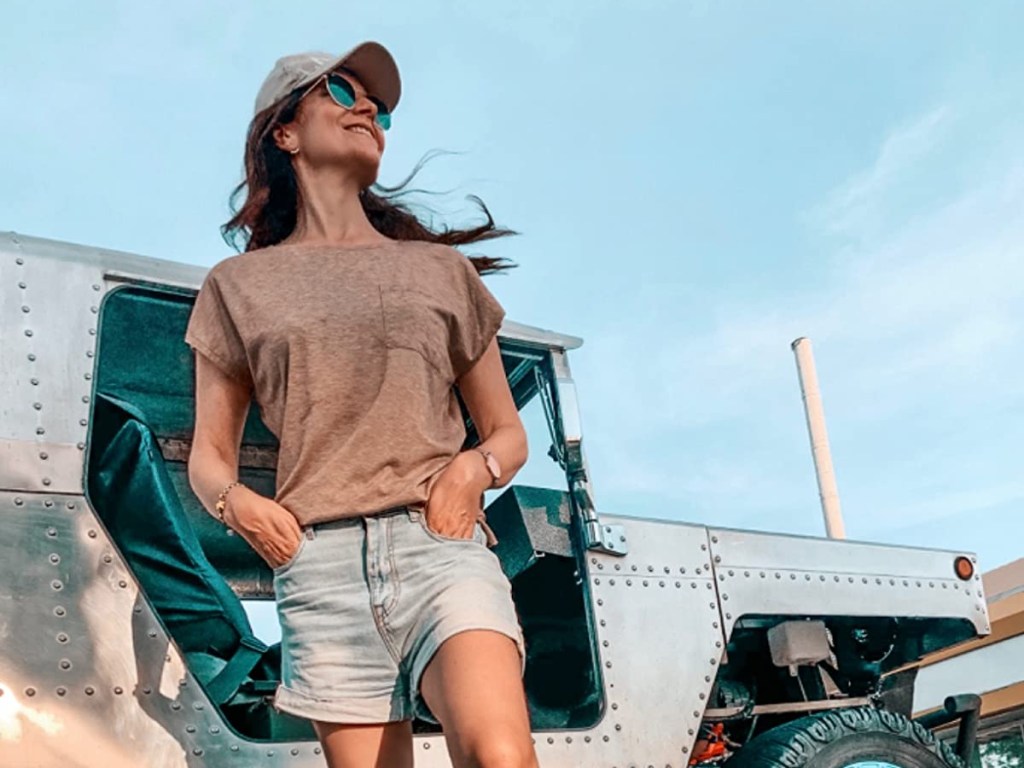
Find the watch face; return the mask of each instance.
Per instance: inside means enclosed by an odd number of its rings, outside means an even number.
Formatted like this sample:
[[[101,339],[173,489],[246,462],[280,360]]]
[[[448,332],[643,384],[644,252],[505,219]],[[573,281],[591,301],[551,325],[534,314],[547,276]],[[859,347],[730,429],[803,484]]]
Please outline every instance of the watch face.
[[[501,474],[500,466],[497,460],[492,454],[488,454],[485,458],[489,470],[495,480],[499,479]]]

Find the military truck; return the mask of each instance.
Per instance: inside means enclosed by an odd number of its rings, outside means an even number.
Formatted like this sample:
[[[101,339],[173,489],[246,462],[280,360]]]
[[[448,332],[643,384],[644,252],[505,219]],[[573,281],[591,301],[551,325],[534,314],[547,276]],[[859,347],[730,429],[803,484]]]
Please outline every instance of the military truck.
[[[325,761],[309,722],[274,711],[269,700],[279,680],[280,648],[255,636],[244,601],[273,599],[272,572],[260,557],[201,507],[185,476],[194,419],[194,360],[183,334],[205,267],[8,233],[0,235],[2,329],[0,469],[0,766],[320,766]],[[498,334],[502,358],[516,404],[542,412],[548,455],[534,445],[533,456],[558,471],[556,487],[510,486],[487,503],[487,519],[500,540],[495,549],[511,582],[528,649],[525,681],[537,753],[544,768],[670,768],[727,761],[729,766],[958,767],[971,746],[971,697],[954,697],[926,723],[911,720],[915,660],[991,632],[986,604],[972,554],[753,532],[647,518],[603,508],[594,496],[569,358],[581,339],[509,321]],[[259,493],[274,494],[277,442],[253,407],[244,428],[239,476]],[[443,735],[424,721],[414,726],[416,766],[450,766]],[[928,730],[958,720],[960,745],[947,745]],[[467,447],[479,439],[467,414]]]

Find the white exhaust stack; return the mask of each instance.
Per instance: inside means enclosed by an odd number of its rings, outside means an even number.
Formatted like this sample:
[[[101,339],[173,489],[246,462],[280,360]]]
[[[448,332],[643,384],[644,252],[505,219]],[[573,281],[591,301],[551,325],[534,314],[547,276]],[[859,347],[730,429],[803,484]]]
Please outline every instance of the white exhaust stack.
[[[829,446],[821,397],[810,340],[801,336],[791,344],[795,354],[811,444],[812,453],[827,534],[829,538],[842,539],[846,537],[836,482]]]

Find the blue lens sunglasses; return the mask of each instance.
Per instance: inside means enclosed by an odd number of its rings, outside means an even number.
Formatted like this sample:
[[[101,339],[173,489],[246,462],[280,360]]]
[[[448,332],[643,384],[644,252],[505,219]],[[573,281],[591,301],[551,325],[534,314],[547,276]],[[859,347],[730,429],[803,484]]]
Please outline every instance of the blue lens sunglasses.
[[[357,98],[354,88],[348,80],[336,72],[332,72],[319,76],[300,97],[300,101],[316,88],[321,82],[325,80],[328,94],[335,103],[347,110],[351,110],[355,105]],[[367,98],[376,106],[377,113],[374,121],[386,132],[391,126],[391,112],[381,100],[367,94]]]

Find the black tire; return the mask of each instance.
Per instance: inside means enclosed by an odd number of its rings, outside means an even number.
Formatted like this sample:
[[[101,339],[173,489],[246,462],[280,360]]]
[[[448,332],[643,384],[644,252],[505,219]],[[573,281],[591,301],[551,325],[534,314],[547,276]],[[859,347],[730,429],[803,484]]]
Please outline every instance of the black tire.
[[[728,768],[845,768],[859,762],[875,760],[902,768],[965,768],[963,761],[945,744],[937,740],[930,731],[901,715],[868,707],[860,707],[821,713],[801,718],[766,732],[749,742],[726,763]]]

